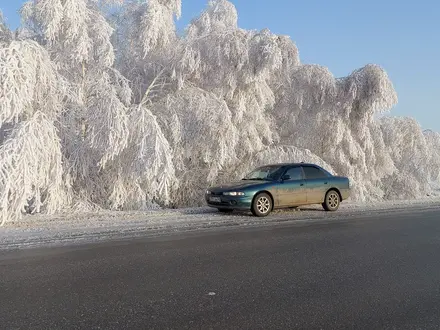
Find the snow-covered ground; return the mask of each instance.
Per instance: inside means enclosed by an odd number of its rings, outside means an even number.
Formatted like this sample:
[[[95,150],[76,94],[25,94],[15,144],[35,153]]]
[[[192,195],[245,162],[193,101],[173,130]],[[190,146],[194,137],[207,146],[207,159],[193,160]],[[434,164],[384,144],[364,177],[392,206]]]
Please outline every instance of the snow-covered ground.
[[[10,223],[0,229],[0,249],[6,249],[29,248],[43,246],[55,246],[103,241],[113,239],[133,238],[151,235],[158,235],[167,233],[202,230],[220,228],[251,226],[272,225],[289,221],[298,221],[329,220],[337,218],[349,219],[358,217],[373,216],[383,212],[390,213],[405,213],[413,209],[421,210],[426,209],[440,209],[440,197],[434,197],[418,200],[376,203],[376,204],[361,204],[349,202],[343,203],[339,211],[334,213],[323,212],[321,206],[313,206],[305,207],[294,210],[278,210],[274,212],[267,218],[257,218],[245,213],[236,213],[227,215],[218,213],[215,209],[207,208],[193,208],[173,210],[158,210],[146,212],[105,212],[77,214],[68,214],[53,216],[46,216],[40,215],[28,216],[16,223]]]

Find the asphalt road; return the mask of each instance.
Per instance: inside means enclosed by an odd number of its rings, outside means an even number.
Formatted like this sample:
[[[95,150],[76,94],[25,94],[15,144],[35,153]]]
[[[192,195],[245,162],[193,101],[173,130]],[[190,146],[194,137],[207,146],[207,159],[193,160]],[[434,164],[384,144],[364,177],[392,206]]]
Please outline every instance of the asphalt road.
[[[327,221],[260,228],[172,236],[76,247],[6,252],[0,256],[0,329],[11,329],[440,329],[440,214],[436,210],[403,215],[379,215],[373,218]]]

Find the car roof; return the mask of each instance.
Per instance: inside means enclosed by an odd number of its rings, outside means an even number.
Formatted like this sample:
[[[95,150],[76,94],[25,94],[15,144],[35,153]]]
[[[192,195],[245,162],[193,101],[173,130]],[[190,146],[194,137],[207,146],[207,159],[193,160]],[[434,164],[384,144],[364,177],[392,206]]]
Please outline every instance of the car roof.
[[[306,163],[300,162],[302,163],[279,163],[269,164],[261,166],[261,167],[268,166],[308,166],[321,167],[315,164],[310,163]]]

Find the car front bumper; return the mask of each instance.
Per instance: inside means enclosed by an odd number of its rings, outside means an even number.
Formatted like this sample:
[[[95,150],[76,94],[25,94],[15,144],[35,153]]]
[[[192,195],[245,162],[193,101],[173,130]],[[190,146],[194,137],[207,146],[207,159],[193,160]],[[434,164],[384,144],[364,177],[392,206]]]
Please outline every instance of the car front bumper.
[[[252,196],[235,196],[213,195],[205,195],[205,201],[209,207],[226,209],[243,210],[250,210],[252,202]],[[210,197],[214,197],[220,199],[220,201],[212,201]]]

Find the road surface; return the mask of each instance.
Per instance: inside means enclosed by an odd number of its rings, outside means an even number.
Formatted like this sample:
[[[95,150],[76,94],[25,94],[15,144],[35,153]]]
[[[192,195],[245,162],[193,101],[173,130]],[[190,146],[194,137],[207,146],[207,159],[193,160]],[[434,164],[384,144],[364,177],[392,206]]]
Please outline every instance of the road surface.
[[[436,210],[397,214],[383,214],[372,217],[323,221],[247,229],[221,230],[205,233],[176,235],[71,247],[5,252],[0,253],[0,329],[440,329],[440,213]]]

